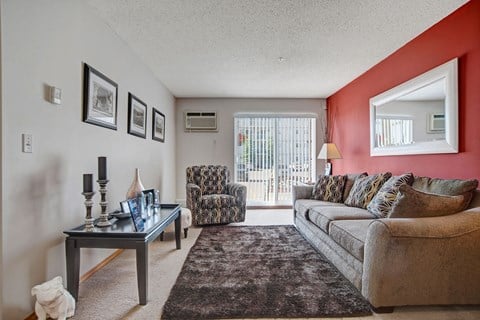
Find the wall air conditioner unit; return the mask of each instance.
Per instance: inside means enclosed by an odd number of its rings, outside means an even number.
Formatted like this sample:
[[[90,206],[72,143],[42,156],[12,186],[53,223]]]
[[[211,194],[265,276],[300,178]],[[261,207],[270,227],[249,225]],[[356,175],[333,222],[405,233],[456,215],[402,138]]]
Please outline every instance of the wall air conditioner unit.
[[[188,111],[184,113],[185,117],[185,132],[195,131],[212,132],[217,132],[217,112],[198,112]]]
[[[434,113],[429,115],[428,121],[427,132],[430,133],[444,133],[445,131],[445,114],[439,113]]]

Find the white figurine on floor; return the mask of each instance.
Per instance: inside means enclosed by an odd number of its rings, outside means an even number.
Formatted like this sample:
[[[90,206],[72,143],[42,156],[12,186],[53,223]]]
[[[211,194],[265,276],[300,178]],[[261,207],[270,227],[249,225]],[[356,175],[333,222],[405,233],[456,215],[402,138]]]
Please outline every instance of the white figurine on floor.
[[[47,319],[47,316],[54,319],[64,320],[68,317],[73,316],[75,311],[75,301],[71,294],[63,287],[63,282],[62,277],[58,276],[51,280],[38,285],[34,286],[31,291],[32,296],[36,296],[37,300],[35,304],[35,310],[38,320],[43,320]]]

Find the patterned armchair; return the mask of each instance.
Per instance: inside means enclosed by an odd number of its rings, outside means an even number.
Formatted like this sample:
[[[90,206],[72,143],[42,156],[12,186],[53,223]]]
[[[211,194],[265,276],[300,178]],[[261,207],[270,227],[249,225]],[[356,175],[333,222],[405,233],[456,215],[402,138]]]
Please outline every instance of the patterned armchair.
[[[186,169],[186,199],[187,207],[192,211],[192,221],[194,225],[224,224],[234,222],[241,222],[245,220],[246,204],[246,186],[236,183],[230,183],[230,174],[228,168],[222,165],[202,165],[200,166],[191,166]]]

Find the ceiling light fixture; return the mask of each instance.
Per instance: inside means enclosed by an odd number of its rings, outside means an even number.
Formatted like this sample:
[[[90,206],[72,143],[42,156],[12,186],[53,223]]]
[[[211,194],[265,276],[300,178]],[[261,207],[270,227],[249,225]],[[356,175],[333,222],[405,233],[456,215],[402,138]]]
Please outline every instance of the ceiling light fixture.
[[[281,57],[278,57],[278,61],[281,62],[285,62],[287,59],[283,57],[279,56]]]

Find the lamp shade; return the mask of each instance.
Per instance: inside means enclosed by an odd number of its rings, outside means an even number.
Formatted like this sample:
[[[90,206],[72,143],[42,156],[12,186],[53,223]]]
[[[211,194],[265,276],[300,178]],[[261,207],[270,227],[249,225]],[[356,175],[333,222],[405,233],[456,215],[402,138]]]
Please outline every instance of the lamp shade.
[[[342,157],[335,143],[324,143],[319,153],[317,158],[319,159],[323,159],[327,160],[328,159],[341,159]]]

